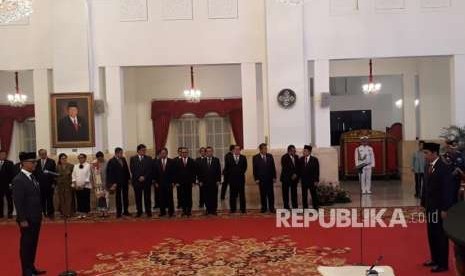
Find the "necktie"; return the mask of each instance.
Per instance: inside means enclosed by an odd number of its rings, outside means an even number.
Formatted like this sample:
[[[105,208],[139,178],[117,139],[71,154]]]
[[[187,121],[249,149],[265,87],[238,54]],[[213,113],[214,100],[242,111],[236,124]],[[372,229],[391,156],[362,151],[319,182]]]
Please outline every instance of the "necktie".
[[[166,165],[166,159],[162,159],[162,170],[165,171]]]
[[[267,162],[266,157],[266,155],[263,155],[262,158],[265,163]]]
[[[239,161],[239,157],[237,156],[235,156],[235,162],[237,165]]]
[[[291,160],[293,164],[294,165],[295,165],[295,161],[293,156],[291,154],[290,158],[291,156]]]
[[[210,168],[211,164],[211,158],[208,158],[208,165]]]
[[[41,162],[41,166],[42,170],[44,170],[45,164],[45,160],[42,159]]]
[[[185,167],[187,165],[187,161],[186,158],[183,158],[183,163]]]
[[[39,184],[35,178],[34,175],[33,176],[31,173],[30,178],[33,183],[35,188],[38,188],[39,186]]]
[[[307,156],[305,159],[305,166],[307,166],[309,161],[309,159]]]
[[[117,160],[121,167],[123,167],[123,162],[121,158],[118,158]]]
[[[73,124],[76,131],[78,131],[79,128],[76,117],[74,120],[73,118]]]
[[[431,163],[429,166],[428,171],[428,175],[431,175],[433,172],[434,165]]]

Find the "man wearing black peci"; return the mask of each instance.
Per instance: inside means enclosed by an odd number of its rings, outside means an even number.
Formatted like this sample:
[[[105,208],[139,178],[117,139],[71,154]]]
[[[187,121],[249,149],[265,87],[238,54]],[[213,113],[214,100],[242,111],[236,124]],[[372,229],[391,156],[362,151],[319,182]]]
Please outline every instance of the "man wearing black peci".
[[[268,210],[273,213],[275,212],[274,201],[274,184],[276,181],[276,171],[274,159],[272,155],[267,152],[267,144],[263,143],[259,145],[259,153],[253,157],[253,174],[255,182],[259,185],[260,196],[261,204],[261,212],[264,213]]]
[[[315,157],[311,156],[312,150],[312,146],[305,144],[303,154],[299,161],[299,176],[301,180],[302,192],[302,198],[303,208],[306,209],[308,208],[308,192],[309,190],[312,198],[312,204],[314,209],[319,209],[319,201],[317,191],[317,185],[319,182],[320,171],[319,166],[319,160]]]
[[[246,178],[245,174],[247,170],[247,160],[245,156],[241,154],[241,147],[235,144],[232,154],[226,155],[225,159],[224,176],[224,182],[229,183],[230,189],[230,213],[236,213],[237,199],[239,196],[240,208],[241,213],[246,213],[245,183]]]
[[[431,272],[442,272],[448,270],[449,242],[444,230],[442,221],[446,218],[448,209],[455,203],[457,197],[455,183],[450,167],[442,161],[439,155],[440,145],[435,143],[425,143],[423,147],[426,161],[425,180],[422,199],[422,206],[426,209],[427,227],[428,239],[431,256],[431,260],[424,263],[424,266],[432,267]]]
[[[168,150],[164,147],[160,152],[159,157],[153,164],[153,176],[155,185],[157,188],[160,195],[159,197],[160,201],[160,217],[166,216],[166,212],[168,209],[168,214],[171,218],[174,214],[174,201],[173,196],[174,174],[174,161],[168,157]]]
[[[191,216],[192,204],[192,188],[195,183],[196,173],[196,166],[194,160],[188,156],[188,150],[186,147],[182,147],[181,152],[181,156],[177,161],[175,167],[175,182],[178,187],[180,192],[182,212],[182,216]]]
[[[8,208],[7,213],[8,218],[12,218],[13,210],[13,204],[11,188],[11,183],[16,174],[15,170],[15,166],[11,160],[7,160],[7,152],[3,150],[0,150],[0,218],[4,218],[4,198],[6,198]]]
[[[206,156],[206,148],[202,146],[199,150],[199,155],[200,156],[195,159],[196,165],[196,171],[197,183],[201,182],[200,181],[200,177],[202,170],[202,163]],[[199,208],[204,208],[206,202],[205,195],[205,187],[199,184]]]
[[[40,149],[38,152],[40,158],[37,161],[37,165],[34,174],[36,178],[40,185],[41,196],[42,206],[43,215],[53,220],[55,211],[53,201],[55,185],[56,185],[55,176],[52,174],[56,173],[56,162],[52,159],[48,158],[46,149]]]
[[[110,159],[107,165],[107,186],[112,193],[115,192],[116,206],[116,215],[118,219],[123,215],[130,216],[128,209],[129,202],[128,195],[130,176],[129,168],[126,160],[123,154],[123,149],[119,147],[115,148],[115,153],[114,157]]]
[[[23,276],[29,276],[45,274],[46,272],[35,268],[35,261],[42,219],[42,215],[40,187],[33,174],[36,164],[36,155],[34,151],[30,153],[20,153],[19,158],[22,165],[21,172],[12,180],[13,188],[13,199],[17,215],[17,221],[20,228],[21,237],[20,240],[20,256]]]
[[[142,200],[144,203],[144,207],[147,217],[152,217],[151,204],[151,196],[152,174],[152,158],[146,155],[146,146],[142,144],[137,146],[137,155],[131,157],[130,162],[130,169],[132,177],[132,183],[134,190],[137,213],[137,217],[141,216],[143,212],[143,207]]]
[[[221,187],[221,191],[220,198],[221,200],[225,200],[227,188],[228,188],[229,182],[227,182],[227,178],[229,178],[225,176]],[[231,155],[232,157],[233,151],[236,145],[230,145],[229,150],[229,152],[225,154],[224,159],[225,163],[227,158],[228,159]],[[224,175],[224,170],[223,173]],[[230,192],[231,194],[231,191]]]
[[[204,188],[205,195],[206,215],[217,215],[218,197],[218,187],[221,182],[221,166],[220,162],[218,158],[213,156],[213,148],[209,146],[205,149],[206,153],[205,157],[200,165],[200,169],[199,186]]]
[[[287,149],[287,153],[282,156],[281,161],[281,165],[282,169],[280,177],[282,184],[282,192],[284,207],[286,209],[290,209],[289,200],[289,191],[291,195],[291,202],[294,209],[298,208],[297,193],[297,187],[299,179],[298,176],[298,164],[299,158],[296,154],[296,149],[294,145],[289,145]]]

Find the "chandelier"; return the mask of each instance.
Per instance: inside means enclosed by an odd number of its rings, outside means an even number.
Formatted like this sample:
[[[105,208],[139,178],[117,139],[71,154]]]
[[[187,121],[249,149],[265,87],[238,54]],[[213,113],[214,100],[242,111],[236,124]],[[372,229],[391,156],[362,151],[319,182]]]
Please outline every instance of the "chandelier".
[[[24,106],[28,98],[27,95],[20,93],[19,89],[18,72],[15,72],[15,84],[16,92],[13,94],[8,94],[7,97],[8,101],[11,106],[18,107]]]
[[[374,94],[380,91],[382,86],[382,84],[380,83],[374,83],[373,78],[373,66],[372,59],[370,59],[369,64],[369,80],[367,84],[365,84],[362,86],[364,94]]]
[[[196,89],[195,90],[194,81],[194,71],[193,66],[190,66],[191,85],[190,89],[188,89],[184,90],[184,96],[187,102],[197,103],[201,101],[200,100],[202,93],[200,90]]]
[[[30,16],[33,11],[32,4],[32,0],[0,0],[0,24],[6,24],[17,21],[21,19]]]

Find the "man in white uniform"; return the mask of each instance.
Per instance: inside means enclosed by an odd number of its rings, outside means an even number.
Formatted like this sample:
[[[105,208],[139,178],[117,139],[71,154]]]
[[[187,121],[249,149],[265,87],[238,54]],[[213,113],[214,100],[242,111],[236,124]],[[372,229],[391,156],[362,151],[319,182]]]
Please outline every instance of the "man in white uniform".
[[[355,164],[358,168],[364,166],[362,170],[359,174],[361,185],[361,189],[363,194],[371,194],[371,184],[372,170],[375,166],[375,158],[373,149],[368,143],[368,136],[360,137],[361,141],[361,145],[355,149]]]

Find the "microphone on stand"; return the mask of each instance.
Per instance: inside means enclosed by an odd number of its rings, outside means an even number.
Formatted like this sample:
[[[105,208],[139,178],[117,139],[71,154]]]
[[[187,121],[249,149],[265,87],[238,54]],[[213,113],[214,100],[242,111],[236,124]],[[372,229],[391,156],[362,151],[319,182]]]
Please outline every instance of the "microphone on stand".
[[[366,275],[369,276],[374,276],[379,275],[378,271],[373,269],[375,268],[374,267],[378,265],[379,263],[383,258],[383,256],[380,256],[370,268],[366,271]]]
[[[60,176],[60,174],[49,170],[44,170],[43,173],[45,174],[49,174],[55,176]]]

